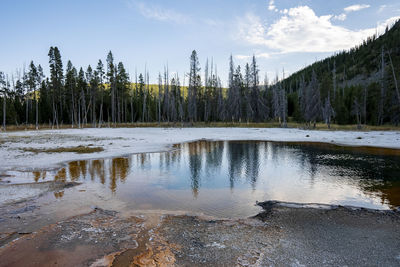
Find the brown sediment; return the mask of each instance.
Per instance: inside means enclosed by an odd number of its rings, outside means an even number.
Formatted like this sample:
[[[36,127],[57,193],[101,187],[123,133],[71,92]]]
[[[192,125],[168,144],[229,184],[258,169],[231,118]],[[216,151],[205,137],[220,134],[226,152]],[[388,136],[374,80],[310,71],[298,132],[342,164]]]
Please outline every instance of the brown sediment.
[[[148,228],[154,225],[154,218],[150,219],[150,223],[146,225],[146,217],[132,216],[128,218],[121,218],[114,212],[97,209],[89,213],[73,217],[64,221],[44,227],[35,233],[27,235],[0,248],[0,266],[25,266],[33,264],[40,266],[51,266],[56,264],[63,266],[80,266],[84,265],[99,266],[171,266],[175,261],[174,255],[171,251],[171,245],[163,239],[155,228]],[[4,238],[18,234],[14,232],[4,236]]]
[[[19,237],[19,235],[18,233],[14,231],[15,232],[8,232],[0,233],[0,247],[14,240]]]
[[[87,153],[95,153],[104,151],[105,150],[101,147],[83,146],[77,146],[73,147],[68,147],[48,148],[21,148],[24,152],[41,153],[56,153],[71,152],[80,154]]]
[[[373,194],[377,192],[380,192],[380,196],[382,203],[388,203],[388,204],[391,209],[395,209],[400,208],[400,181],[395,181],[388,184],[386,184],[368,187],[365,188],[366,192],[370,194]]]
[[[161,221],[161,214],[148,214],[145,219],[141,221],[147,230],[137,238],[137,247],[125,250],[119,253],[115,254],[114,258],[111,264],[112,267],[127,266],[172,266],[175,262],[175,257],[171,250],[173,248],[177,250],[178,246],[169,243],[162,237],[158,231]],[[135,216],[130,218],[136,218]]]
[[[172,266],[175,262],[175,257],[174,255],[168,247],[159,246],[154,249],[151,247],[147,248],[146,251],[139,255],[133,257],[133,261],[131,262],[129,266]],[[114,262],[112,266],[128,266],[123,264],[122,265],[114,264]]]
[[[303,141],[276,141],[278,142],[272,141],[275,143],[285,145],[297,145],[314,147],[339,151],[344,151],[361,153],[365,154],[395,156],[400,156],[400,149],[380,147],[368,146],[355,146],[336,144],[325,142],[309,142]]]
[[[97,266],[111,266],[116,267],[123,266],[121,267],[128,266],[137,266],[138,262],[138,258],[141,264],[148,263],[149,260],[142,261],[141,258],[149,251],[146,247],[146,242],[148,239],[148,235],[144,233],[144,238],[143,236],[139,238],[137,248],[133,248],[127,249],[109,254],[97,260],[91,265],[92,267]],[[138,266],[143,266],[142,264]]]
[[[144,230],[140,220],[123,220],[117,217],[115,212],[111,212],[100,210],[94,210],[93,212],[80,216],[76,216],[64,221],[51,225],[45,227],[36,233],[25,236],[8,244],[0,249],[0,266],[27,266],[33,263],[39,266],[48,266],[56,264],[63,266],[76,266],[87,265],[92,263],[106,255],[137,246],[134,237],[138,236]]]
[[[142,243],[138,243],[143,245],[138,247],[137,251],[132,251],[130,255],[134,255],[136,253],[130,266],[171,266],[175,264],[176,260],[173,250],[176,251],[180,250],[180,246],[176,244],[168,242],[160,233],[157,228],[153,228],[144,236],[144,240],[148,240]],[[143,243],[145,246],[144,248]]]
[[[396,148],[379,147],[371,146],[365,146],[349,145],[332,143],[328,141],[324,142],[310,141],[281,141],[259,140],[230,140],[227,142],[253,143],[271,143],[283,145],[306,146],[317,148],[327,149],[337,151],[355,152],[358,153],[374,155],[400,156],[400,149]],[[189,153],[194,155],[199,152],[198,150],[206,149],[208,153],[212,147],[205,146],[211,141],[201,139],[201,140],[185,143],[179,144],[174,144],[172,147],[176,149],[179,148],[186,143],[189,146]],[[212,141],[217,143],[221,143],[224,141]]]

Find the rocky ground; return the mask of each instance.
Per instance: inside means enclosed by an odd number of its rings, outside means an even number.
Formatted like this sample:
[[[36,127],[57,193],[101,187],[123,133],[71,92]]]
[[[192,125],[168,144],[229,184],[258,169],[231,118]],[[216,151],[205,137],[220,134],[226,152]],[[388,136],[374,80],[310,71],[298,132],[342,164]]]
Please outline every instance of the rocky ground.
[[[396,211],[379,211],[329,206],[314,207],[290,205],[274,202],[259,203],[265,210],[253,218],[238,220],[217,220],[192,216],[151,214],[141,215],[125,215],[96,208],[90,213],[70,218],[44,227],[34,233],[20,234],[18,239],[11,242],[5,242],[7,237],[3,232],[3,245],[0,249],[0,266],[52,266],[56,265],[67,266],[338,266],[400,266],[400,213]]]

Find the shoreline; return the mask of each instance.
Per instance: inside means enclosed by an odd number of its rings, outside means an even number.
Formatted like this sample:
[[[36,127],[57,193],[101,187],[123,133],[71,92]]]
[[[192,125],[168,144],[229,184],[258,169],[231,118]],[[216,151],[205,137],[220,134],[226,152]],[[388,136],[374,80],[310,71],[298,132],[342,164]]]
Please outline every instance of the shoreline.
[[[232,132],[232,128],[108,128],[96,129],[73,129],[32,131],[0,134],[0,156],[4,159],[0,164],[0,172],[15,171],[31,171],[36,169],[45,170],[56,169],[68,162],[76,160],[83,160],[118,157],[142,153],[158,153],[173,150],[174,144],[191,142],[203,140],[234,141],[232,140],[294,143],[303,144],[310,143],[334,145],[341,147],[364,148],[372,150],[387,149],[393,149],[396,156],[400,147],[400,131],[383,132],[379,131],[368,132],[348,131],[321,131],[274,128],[236,128]],[[78,146],[100,147],[104,150],[95,155],[91,153],[80,154],[67,152],[55,153],[48,153],[42,152],[36,153],[23,151],[27,149],[33,150],[77,147]],[[26,166],[25,162],[29,162],[29,166]]]

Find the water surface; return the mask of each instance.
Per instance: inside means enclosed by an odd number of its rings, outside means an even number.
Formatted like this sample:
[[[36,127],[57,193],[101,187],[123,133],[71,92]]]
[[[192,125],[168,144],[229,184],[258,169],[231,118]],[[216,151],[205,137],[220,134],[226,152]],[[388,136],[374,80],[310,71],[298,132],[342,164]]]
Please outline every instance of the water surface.
[[[68,195],[67,191],[56,192],[53,197],[61,201],[71,199],[84,202],[89,201],[117,202],[126,209],[137,210],[156,210],[185,211],[213,216],[235,218],[255,215],[260,209],[255,206],[256,201],[274,200],[303,203],[318,203],[348,205],[379,209],[388,209],[400,206],[400,156],[380,150],[356,149],[336,146],[311,144],[307,145],[252,141],[199,141],[176,145],[174,150],[169,152],[136,154],[128,157],[71,162],[56,172],[37,172],[19,175],[19,179],[33,181],[55,180],[83,182],[83,185]]]

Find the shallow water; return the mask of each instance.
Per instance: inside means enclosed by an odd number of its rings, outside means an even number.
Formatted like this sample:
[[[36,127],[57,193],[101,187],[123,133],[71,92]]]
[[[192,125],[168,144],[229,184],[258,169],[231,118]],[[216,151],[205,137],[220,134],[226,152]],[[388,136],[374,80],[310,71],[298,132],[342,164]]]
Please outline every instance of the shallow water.
[[[75,189],[57,192],[47,201],[64,201],[76,205],[93,204],[121,206],[123,210],[162,210],[200,213],[211,216],[235,218],[255,215],[260,209],[255,206],[256,201],[274,200],[303,203],[318,203],[348,205],[379,209],[388,209],[400,206],[400,156],[383,151],[369,151],[365,148],[361,149],[317,144],[296,144],[250,141],[200,141],[176,145],[171,152],[136,154],[128,157],[71,162],[56,172],[17,173],[15,178],[8,178],[12,182],[37,182],[51,180],[84,182]]]

